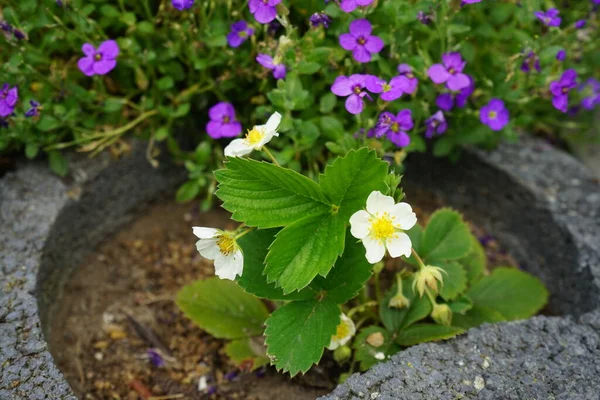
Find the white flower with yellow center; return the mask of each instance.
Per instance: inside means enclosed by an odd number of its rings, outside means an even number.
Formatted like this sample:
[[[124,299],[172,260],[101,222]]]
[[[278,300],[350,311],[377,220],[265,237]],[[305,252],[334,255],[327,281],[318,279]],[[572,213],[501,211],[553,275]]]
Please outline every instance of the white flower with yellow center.
[[[234,280],[237,275],[241,276],[243,269],[243,254],[235,239],[233,232],[228,232],[213,228],[199,227],[193,227],[193,232],[199,239],[195,245],[200,255],[210,260],[214,260],[215,274],[222,279]]]
[[[404,231],[412,228],[417,223],[417,218],[410,205],[403,202],[395,204],[393,197],[384,195],[378,191],[374,191],[367,197],[366,210],[359,210],[350,217],[351,233],[354,237],[361,240],[366,249],[366,257],[369,263],[374,264],[382,260],[385,254],[386,248],[392,258],[401,256],[410,257],[412,246],[410,238]]]
[[[279,136],[277,130],[281,121],[282,117],[277,111],[268,120],[266,124],[254,126],[254,129],[248,131],[245,138],[239,138],[231,141],[224,151],[225,156],[234,157],[240,157],[248,154],[254,150],[259,150],[275,136]]]
[[[342,312],[341,317],[341,322],[337,327],[336,334],[332,336],[330,343],[327,349],[334,350],[341,346],[343,346],[354,336],[356,332],[356,328],[354,322]]]

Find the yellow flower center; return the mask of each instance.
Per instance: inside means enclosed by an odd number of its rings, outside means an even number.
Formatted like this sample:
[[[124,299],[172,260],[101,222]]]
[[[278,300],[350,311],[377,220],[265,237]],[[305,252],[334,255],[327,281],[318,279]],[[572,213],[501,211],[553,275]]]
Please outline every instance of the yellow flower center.
[[[255,127],[246,134],[246,139],[249,145],[254,145],[260,142],[264,137],[264,133],[260,130]]]
[[[238,33],[239,37],[244,38],[247,36],[247,32],[245,31],[240,32]]]
[[[220,251],[223,255],[228,256],[232,254],[235,250],[236,246],[236,243],[234,237],[228,234],[223,234],[219,236],[218,237],[216,242],[218,246]]]
[[[342,322],[337,326],[336,333],[333,338],[335,340],[339,341],[345,338],[350,335],[350,327],[346,322]]]
[[[382,86],[383,93],[384,92],[389,92],[392,88],[388,83],[384,83]]]
[[[396,233],[396,229],[392,222],[395,217],[390,217],[387,212],[382,215],[371,219],[371,229],[370,233],[375,239],[383,241],[389,238],[394,237]]]
[[[94,56],[94,60],[97,61],[101,61],[102,59],[102,54],[98,53],[97,52]]]
[[[493,111],[489,112],[489,118],[491,119],[495,119],[497,116],[497,112]]]
[[[391,130],[394,132],[399,132],[400,128],[398,123],[396,122],[394,122],[391,126]]]

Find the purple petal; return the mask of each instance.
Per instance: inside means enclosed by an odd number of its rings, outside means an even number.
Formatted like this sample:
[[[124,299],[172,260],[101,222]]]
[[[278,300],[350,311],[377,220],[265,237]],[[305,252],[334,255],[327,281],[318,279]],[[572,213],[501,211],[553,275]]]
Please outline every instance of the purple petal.
[[[223,124],[221,130],[221,137],[229,138],[238,136],[242,131],[242,126],[240,122],[234,121],[234,122]]]
[[[272,57],[265,54],[258,54],[257,58],[256,56],[256,61],[264,67],[268,69],[274,69],[275,65],[273,63],[273,59]]]
[[[448,93],[443,93],[445,94],[440,94],[436,99],[436,105],[441,109],[444,111],[451,111],[454,105],[454,100],[452,94]]]
[[[392,89],[386,92],[381,93],[380,98],[385,101],[394,101],[400,98],[403,94],[402,90],[398,87],[396,86],[392,86]]]
[[[114,69],[117,63],[115,59],[111,59],[107,60],[103,60],[94,63],[93,67],[95,74],[102,75],[104,75],[108,73],[113,69]]]
[[[338,76],[334,82],[331,88],[331,90],[335,95],[340,96],[344,96],[342,97],[348,96],[353,93],[352,86],[353,86],[351,81],[348,77],[344,76]]]
[[[231,26],[231,31],[237,33],[245,31],[248,26],[246,21],[242,20],[234,23]]]
[[[102,42],[99,46],[97,52],[102,53],[103,59],[104,60],[108,59],[110,60],[115,59],[119,54],[119,48],[117,42],[113,40],[109,40]]]
[[[561,95],[557,96],[553,96],[552,103],[555,108],[565,113],[567,112],[568,104],[568,96],[566,95]]]
[[[450,90],[457,91],[458,91],[465,88],[469,86],[470,82],[468,76],[465,74],[456,74],[450,76],[447,82],[447,86]]]
[[[209,136],[214,139],[218,139],[222,137],[221,134],[222,129],[224,124],[221,122],[212,120],[208,122],[206,126],[206,130]]]
[[[357,61],[362,63],[366,63],[371,61],[371,54],[366,50],[364,46],[358,45],[353,51],[353,58]]]
[[[410,130],[414,127],[414,123],[412,119],[412,111],[409,109],[404,109],[400,111],[396,117],[396,120],[399,124],[401,129],[404,130]]]
[[[356,0],[342,0],[340,7],[344,12],[350,12],[354,11],[357,7]]]
[[[364,102],[362,98],[358,95],[355,94],[351,94],[347,99],[345,103],[345,107],[348,112],[355,115],[360,114],[363,110],[364,106]]]
[[[339,42],[342,48],[346,50],[350,51],[354,50],[357,46],[358,45],[357,40],[353,35],[349,33],[344,33],[346,34],[341,34],[339,38]]]
[[[404,75],[412,72],[412,68],[410,65],[406,64],[400,64],[397,69],[400,74]]]
[[[84,57],[78,60],[78,67],[81,71],[83,73],[88,76],[93,76],[94,74],[94,61],[92,57]]]
[[[277,14],[276,8],[272,6],[266,5],[261,2],[256,11],[253,15],[258,22],[264,24],[270,23],[272,21],[276,18]]]
[[[383,85],[386,84],[386,81],[378,77],[373,75],[370,75],[366,78],[365,83],[366,87],[370,92],[379,94],[380,93],[381,93],[383,89]]]
[[[275,79],[284,79],[286,76],[286,66],[283,64],[276,64],[273,70],[273,75]]]
[[[223,121],[226,117],[230,120],[235,120],[235,110],[232,104],[227,102],[220,102],[212,106],[209,110],[209,119],[216,121]]]
[[[413,94],[415,91],[417,87],[418,83],[418,79],[414,78],[411,79],[405,76],[400,76],[393,79],[397,79],[397,84],[400,89],[405,93],[409,94]]]
[[[437,84],[445,83],[450,77],[451,76],[446,69],[442,64],[433,64],[428,70],[428,75],[433,82]]]
[[[370,52],[371,53],[378,53],[383,49],[384,45],[384,43],[382,39],[376,36],[371,36],[366,39],[365,46],[366,50]]]
[[[444,65],[448,69],[452,68],[458,72],[462,72],[464,65],[462,58],[460,53],[456,52],[449,52],[451,53],[446,53],[442,55],[442,61]]]
[[[239,33],[235,32],[229,32],[227,36],[227,41],[230,47],[235,48],[239,47],[245,40],[245,39],[240,36]]]
[[[250,0],[248,6],[249,4],[249,9],[252,14],[253,14],[257,11],[259,6],[262,5],[262,0]]]
[[[372,4],[374,0],[356,0],[357,5],[362,7],[367,6]]]
[[[89,43],[84,43],[82,46],[82,52],[87,56],[94,56],[95,52],[95,49],[93,45]]]
[[[409,145],[410,143],[410,138],[408,134],[406,132],[400,131],[396,132],[390,131],[387,134],[387,138],[398,147],[405,147]]]
[[[349,30],[352,35],[357,38],[362,36],[366,38],[369,37],[372,31],[372,26],[367,19],[357,19],[352,22],[349,27]]]

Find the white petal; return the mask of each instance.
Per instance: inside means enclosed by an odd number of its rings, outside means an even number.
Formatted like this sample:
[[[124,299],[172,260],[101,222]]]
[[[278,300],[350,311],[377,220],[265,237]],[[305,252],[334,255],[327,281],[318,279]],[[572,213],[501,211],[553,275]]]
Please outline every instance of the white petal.
[[[245,139],[237,138],[239,139],[235,139],[228,144],[224,150],[225,156],[234,157],[240,157],[250,153],[253,149],[253,147],[249,146]]]
[[[372,191],[367,200],[366,207],[367,211],[372,214],[375,214],[392,211],[394,204],[394,199],[390,196],[384,196],[381,192],[377,191]]]
[[[412,245],[411,241],[407,234],[402,232],[398,232],[395,237],[386,240],[386,246],[389,253],[391,257],[396,258],[402,255],[406,257],[410,257],[411,253]]]
[[[216,258],[214,262],[215,269],[215,273],[219,278],[223,279],[234,280],[237,275],[241,275],[243,270],[243,253],[239,250],[228,256],[224,256],[222,255]]]
[[[220,250],[216,242],[216,239],[201,239],[196,243],[196,247],[201,256],[210,260],[213,260],[221,254]]]
[[[395,217],[396,217],[393,221],[394,226],[401,229],[405,230],[409,230],[416,224],[417,220],[416,214],[412,210],[411,206],[407,203],[401,202],[393,206],[393,209],[390,214]]]
[[[218,235],[219,230],[214,228],[198,227],[193,227],[193,234],[197,236],[198,238],[203,239],[208,239],[213,238]]]
[[[351,337],[355,335],[356,331],[356,327],[353,321],[353,320],[348,317],[343,313],[341,315],[341,322],[345,323],[350,329],[348,337],[350,338]]]
[[[382,260],[385,254],[385,247],[384,243],[379,240],[375,240],[370,235],[361,240],[366,250],[366,258],[369,263],[374,264]]]
[[[272,132],[275,133],[280,124],[282,117],[280,113],[276,112],[272,114],[265,125],[266,131],[268,133]]]
[[[328,350],[335,350],[339,347],[341,346],[340,341],[333,339],[333,336],[332,338],[329,345],[327,347]]]
[[[358,239],[362,239],[366,237],[369,233],[371,225],[369,221],[369,214],[363,210],[359,210],[350,217],[351,231],[352,236]]]

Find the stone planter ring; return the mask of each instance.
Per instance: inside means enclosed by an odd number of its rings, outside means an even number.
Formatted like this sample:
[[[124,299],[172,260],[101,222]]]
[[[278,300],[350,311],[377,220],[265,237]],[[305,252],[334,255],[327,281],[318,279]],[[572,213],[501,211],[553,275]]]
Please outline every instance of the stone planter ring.
[[[467,149],[457,164],[424,156],[410,156],[404,186],[408,195],[417,188],[432,190],[474,222],[492,232],[524,269],[538,276],[551,293],[549,309],[558,317],[541,316],[523,321],[485,325],[447,342],[423,344],[409,348],[361,375],[355,374],[324,399],[444,399],[467,398],[496,399],[597,399],[600,392],[600,229],[600,187],[580,164],[569,156],[539,141],[528,139],[517,144],[505,145],[490,153]],[[184,171],[165,166],[155,170],[146,161],[142,147],[117,162],[105,157],[75,161],[71,181],[61,180],[40,164],[28,163],[0,179],[0,399],[75,399],[69,385],[55,365],[46,342],[48,322],[56,311],[53,307],[72,272],[98,243],[134,217],[135,211],[165,192],[172,192],[184,178]]]

